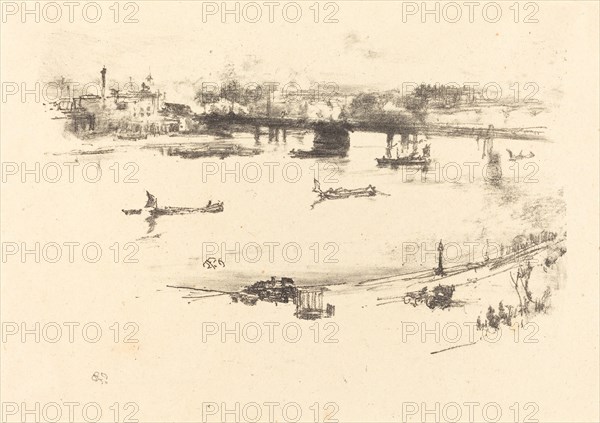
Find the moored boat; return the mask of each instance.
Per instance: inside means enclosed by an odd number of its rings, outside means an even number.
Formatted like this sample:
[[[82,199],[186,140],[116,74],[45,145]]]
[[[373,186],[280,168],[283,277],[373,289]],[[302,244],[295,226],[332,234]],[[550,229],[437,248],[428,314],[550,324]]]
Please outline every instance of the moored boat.
[[[406,157],[392,158],[381,157],[383,158],[376,158],[378,165],[383,166],[423,166],[428,164],[431,162],[431,158],[419,157],[413,158],[409,156]]]
[[[117,139],[121,140],[125,140],[136,141],[143,139],[147,139],[148,135],[147,134],[137,133],[119,133],[121,134],[117,134]]]
[[[380,158],[376,158],[377,164],[380,166],[390,166],[394,167],[399,166],[423,166],[427,165],[431,162],[430,153],[430,146],[429,144],[423,147],[422,154],[418,154],[415,144],[415,150],[410,154],[406,156],[400,156],[396,152],[396,158],[392,158],[390,150],[389,148],[387,152],[387,155]]]
[[[200,212],[205,213],[216,213],[223,212],[224,210],[224,206],[223,202],[219,201],[220,202],[213,203],[209,201],[208,205],[200,209]]]
[[[319,197],[311,206],[313,209],[317,204],[326,200],[331,200],[352,198],[361,197],[373,197],[377,195],[389,195],[379,191],[373,186],[369,184],[368,186],[364,188],[348,189],[340,187],[335,189],[331,188],[325,191],[321,190],[319,181],[314,178],[314,185],[313,192],[319,193]]]
[[[213,203],[210,199],[206,206],[201,208],[181,207],[171,207],[169,206],[159,207],[157,198],[146,190],[147,201],[143,209],[122,209],[122,212],[126,215],[137,215],[141,214],[143,210],[148,212],[148,216],[146,219],[149,225],[148,233],[152,232],[155,228],[158,217],[168,215],[183,215],[195,213],[219,213],[224,211],[224,203],[220,201]]]

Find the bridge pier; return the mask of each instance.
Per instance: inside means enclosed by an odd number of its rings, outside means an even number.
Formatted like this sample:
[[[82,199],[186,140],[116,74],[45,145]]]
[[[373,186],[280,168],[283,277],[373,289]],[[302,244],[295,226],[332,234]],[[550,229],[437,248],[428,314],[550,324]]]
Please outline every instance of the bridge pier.
[[[348,129],[343,124],[332,122],[320,122],[314,126],[314,133],[313,150],[325,155],[335,155],[344,156],[347,154],[350,144],[350,138]]]
[[[256,143],[259,143],[260,141],[260,126],[255,126],[254,129],[254,139]]]
[[[409,142],[409,135],[407,132],[403,132],[402,134],[401,132],[401,151],[403,152],[408,148]]]
[[[391,149],[393,145],[393,138],[395,134],[393,132],[389,132],[385,135],[387,135],[386,142],[387,144],[387,148]]]

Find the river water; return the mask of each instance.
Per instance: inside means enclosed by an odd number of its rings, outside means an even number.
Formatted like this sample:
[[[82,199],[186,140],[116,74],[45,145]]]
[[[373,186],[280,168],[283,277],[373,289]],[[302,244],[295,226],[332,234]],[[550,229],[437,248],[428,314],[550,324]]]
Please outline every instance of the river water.
[[[375,158],[385,154],[385,134],[353,133],[345,158],[293,159],[289,150],[312,148],[312,134],[288,134],[286,141],[270,142],[265,134],[256,145],[253,134],[234,134],[233,138],[220,140],[210,137],[159,137],[136,141],[116,141],[110,138],[81,141],[45,127],[30,126],[32,136],[14,135],[9,149],[3,144],[3,162],[25,163],[35,175],[12,175],[2,187],[2,240],[34,252],[7,256],[2,268],[2,319],[27,322],[97,322],[105,330],[101,343],[53,343],[51,353],[41,349],[35,360],[20,360],[32,345],[16,343],[24,352],[9,355],[4,381],[18,381],[23,371],[41,374],[49,368],[66,380],[87,380],[96,369],[110,375],[110,383],[98,389],[98,384],[65,384],[60,397],[110,404],[129,401],[139,403],[141,421],[200,421],[202,401],[297,401],[306,411],[316,401],[336,401],[344,412],[335,417],[345,421],[369,410],[369,419],[384,421],[398,412],[398,398],[447,397],[449,385],[469,393],[452,401],[489,401],[489,380],[473,383],[492,362],[503,386],[511,383],[515,364],[489,360],[491,343],[465,349],[465,359],[457,360],[454,354],[429,355],[450,345],[403,341],[401,322],[458,322],[473,322],[491,305],[517,303],[508,275],[458,287],[455,297],[468,305],[440,311],[398,302],[380,307],[377,297],[402,295],[401,283],[371,292],[368,285],[331,286],[323,301],[336,307],[334,318],[313,322],[294,318],[294,305],[260,302],[253,307],[236,304],[226,295],[194,301],[187,290],[166,288],[170,285],[230,291],[271,276],[289,276],[299,285],[351,283],[436,266],[435,247],[441,237],[448,251],[452,243],[510,242],[516,235],[562,228],[560,173],[546,163],[557,163],[556,143],[495,140],[494,150],[501,154],[502,181],[486,181],[480,170],[487,161],[473,139],[431,138],[431,153],[440,173],[430,170],[426,180],[412,170],[377,168]],[[202,207],[209,201],[224,201],[224,213],[161,216],[150,234],[145,215],[125,215],[121,209],[144,208],[147,190],[158,198],[159,206]],[[519,372],[547,370],[527,358],[556,346],[553,329],[562,327],[545,324],[540,331],[544,341],[517,348],[509,335],[500,353],[515,356]],[[371,184],[386,195],[323,202],[310,209],[317,196],[312,190],[316,168],[323,189],[339,187],[356,188]],[[529,181],[515,180],[505,149],[535,153],[534,174]],[[200,144],[239,145],[238,152],[259,149],[259,155],[196,158]],[[205,325],[220,328],[262,328],[262,342],[213,335],[206,339]],[[28,386],[6,382],[1,389],[12,392],[15,398],[44,398],[46,385]],[[202,265],[206,256],[219,256],[224,247],[230,251],[213,270]],[[120,336],[133,335],[138,343],[114,343],[115,321],[123,330]],[[302,336],[298,343],[286,341],[282,327],[298,328]],[[430,253],[409,260],[404,252],[416,244]],[[545,289],[547,273],[535,270],[536,288]],[[276,322],[275,341],[270,342],[266,330],[268,322]],[[368,387],[387,386],[394,395],[382,396]],[[103,253],[97,261],[93,247],[83,253],[83,245],[98,245]],[[258,396],[247,388],[261,383],[266,391]],[[77,243],[71,264],[65,243]],[[77,362],[62,359],[77,354],[85,358]],[[100,179],[93,183],[96,167],[103,169]],[[62,246],[62,255],[55,259],[55,244]],[[70,183],[66,162],[75,169]],[[471,181],[467,172],[470,166],[476,170]],[[530,175],[522,163],[520,177]],[[461,170],[461,179],[453,182],[457,168]],[[41,243],[41,253],[35,253],[35,243]],[[87,181],[81,170],[88,165]],[[60,178],[51,172],[61,167]],[[460,277],[448,283],[465,283]],[[256,244],[262,253],[257,260]]]
[[[158,136],[136,141],[115,140],[111,137],[81,141],[70,138],[56,144],[53,151],[44,155],[44,163],[59,162],[64,176],[56,183],[25,184],[20,193],[26,227],[19,230],[42,240],[87,240],[101,243],[105,254],[115,254],[107,248],[119,241],[120,259],[135,259],[160,285],[173,284],[229,291],[270,276],[290,276],[300,285],[347,283],[396,274],[415,268],[431,267],[436,264],[435,249],[439,240],[460,245],[461,262],[478,258],[465,256],[467,242],[476,242],[479,249],[487,242],[509,244],[515,236],[548,229],[561,230],[562,191],[555,171],[545,164],[556,162],[554,143],[495,139],[493,150],[501,155],[502,180],[494,180],[482,147],[473,139],[433,137],[429,140],[433,161],[426,173],[418,168],[378,168],[375,158],[385,155],[385,134],[356,132],[350,134],[350,147],[345,157],[293,158],[290,150],[311,150],[313,133],[291,132],[277,141],[262,133],[257,141],[253,134],[235,133],[231,138],[217,139],[213,136],[179,137]],[[158,198],[158,206],[203,207],[209,201],[224,201],[224,213],[160,216],[150,234],[145,211],[140,215],[125,215],[121,209],[141,209],[146,201],[146,189]],[[314,178],[319,179],[323,190],[336,187],[357,188],[374,185],[381,194],[374,197],[324,201],[310,208],[318,196],[312,191]],[[506,149],[536,153],[534,158],[510,163]],[[231,153],[205,157],[197,152],[215,143]],[[35,203],[42,197],[49,210],[40,218],[35,212]],[[67,181],[65,162],[76,162],[73,183]],[[91,183],[85,180],[95,178],[95,167],[103,169],[99,182]],[[204,262],[211,257],[222,259],[214,269]],[[89,163],[88,176],[80,171]],[[453,257],[460,253],[456,249],[447,253]],[[416,251],[418,255],[407,258],[407,253]]]

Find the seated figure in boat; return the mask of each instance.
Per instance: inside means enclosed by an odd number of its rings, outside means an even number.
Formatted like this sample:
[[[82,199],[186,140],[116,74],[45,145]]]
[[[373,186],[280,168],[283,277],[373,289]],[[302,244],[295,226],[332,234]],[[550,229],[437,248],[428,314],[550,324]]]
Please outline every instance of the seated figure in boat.
[[[413,151],[409,154],[408,158],[413,159],[417,158],[419,157],[418,150],[418,146],[415,142],[415,144],[413,144]]]
[[[429,157],[430,155],[430,150],[431,146],[432,145],[428,144],[423,147],[423,157]]]

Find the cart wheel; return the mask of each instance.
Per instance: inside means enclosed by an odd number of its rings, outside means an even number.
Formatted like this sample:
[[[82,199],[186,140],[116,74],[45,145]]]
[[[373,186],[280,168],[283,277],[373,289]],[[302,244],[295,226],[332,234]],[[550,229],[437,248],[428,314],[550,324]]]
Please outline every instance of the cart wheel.
[[[433,309],[435,308],[435,304],[434,299],[433,297],[428,297],[425,301],[426,305],[431,309]]]

